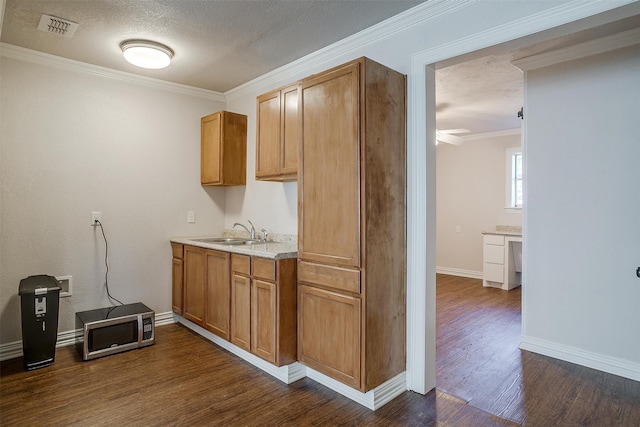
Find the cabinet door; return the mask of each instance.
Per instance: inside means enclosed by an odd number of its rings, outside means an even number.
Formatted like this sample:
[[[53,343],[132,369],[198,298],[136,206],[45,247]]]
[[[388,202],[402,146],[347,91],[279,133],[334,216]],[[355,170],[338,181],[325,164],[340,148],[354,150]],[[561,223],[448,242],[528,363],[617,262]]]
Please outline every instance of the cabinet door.
[[[298,360],[304,364],[348,385],[357,389],[361,389],[361,300],[356,297],[306,286],[298,286]]]
[[[218,184],[222,182],[221,159],[222,152],[221,147],[221,113],[220,112],[201,118],[201,184]]]
[[[241,348],[247,351],[251,351],[251,340],[250,342],[251,326],[250,318],[251,312],[251,293],[250,278],[236,274],[233,274],[231,292],[231,342]]]
[[[200,326],[204,326],[205,309],[205,250],[197,247],[185,246],[184,251],[184,317]]]
[[[272,363],[276,364],[276,336],[277,330],[276,317],[276,302],[277,288],[275,284],[261,280],[254,279],[252,282],[252,290],[251,294],[252,300],[251,310],[252,330],[252,340],[251,349],[254,354]]]
[[[227,340],[229,339],[230,305],[230,254],[226,252],[207,250],[205,254],[206,258],[206,309],[205,328],[219,336]]]
[[[299,150],[300,130],[298,109],[299,111],[299,86],[295,85],[288,88],[283,89],[281,93],[281,104],[282,108],[281,113],[282,117],[281,124],[281,173],[283,177],[293,179],[297,178]]]
[[[302,120],[302,145],[299,176],[299,258],[307,260],[354,267],[360,267],[360,158],[359,135],[360,131],[359,108],[359,64],[355,63],[314,77],[302,82],[301,96]]]
[[[280,90],[262,95],[257,98],[256,169],[256,178],[273,177],[279,175],[281,127],[281,121]]]
[[[172,258],[172,310],[176,313],[182,315],[183,313],[183,260],[178,258]]]

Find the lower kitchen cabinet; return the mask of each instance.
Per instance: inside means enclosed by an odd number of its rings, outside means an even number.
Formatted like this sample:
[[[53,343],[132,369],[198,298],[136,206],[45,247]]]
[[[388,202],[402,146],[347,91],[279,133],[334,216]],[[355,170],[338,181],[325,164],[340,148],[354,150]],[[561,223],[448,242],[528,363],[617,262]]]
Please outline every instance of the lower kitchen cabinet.
[[[172,311],[180,315],[183,315],[183,273],[184,269],[183,254],[183,245],[176,243],[171,243],[172,249]]]
[[[182,288],[183,308],[181,313],[185,318],[198,325],[227,340],[229,339],[229,308],[230,304],[229,271],[230,253],[212,250],[192,246],[184,245],[183,273]],[[173,300],[174,310],[179,313],[175,308],[180,298],[177,294],[178,266],[174,256],[174,296]]]
[[[296,361],[297,343],[297,303],[296,292],[297,260],[293,258],[276,260],[232,253],[176,243],[172,243],[172,306],[174,312],[239,347],[277,366],[287,365]]]
[[[361,301],[359,297],[309,286],[302,285],[298,286],[298,355],[300,362],[357,389],[361,389]]]
[[[251,306],[251,281],[248,275],[242,275],[234,270],[231,285],[231,334],[230,341],[237,346],[247,351],[251,351],[251,324],[250,320]],[[235,258],[236,254],[231,256]]]
[[[230,254],[227,252],[211,250],[205,250],[206,266],[206,314],[204,328],[229,341],[230,330],[229,325],[230,321],[229,317],[230,309],[230,277],[229,279]]]
[[[265,360],[278,366],[296,362],[296,259],[275,260],[236,254],[231,254],[232,269],[231,324],[231,342]]]
[[[200,326],[204,326],[205,310],[205,275],[206,271],[205,254],[205,249],[186,245],[184,247],[184,276],[183,285],[184,289],[183,294],[183,314],[184,318]]]

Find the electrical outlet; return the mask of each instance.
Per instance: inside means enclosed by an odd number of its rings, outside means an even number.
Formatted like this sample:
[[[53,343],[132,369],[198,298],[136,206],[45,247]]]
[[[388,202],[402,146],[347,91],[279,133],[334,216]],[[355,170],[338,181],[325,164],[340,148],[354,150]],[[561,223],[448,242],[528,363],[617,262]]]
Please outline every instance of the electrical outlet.
[[[187,220],[188,223],[195,223],[195,212],[193,211],[188,211]]]
[[[456,233],[460,233],[461,231],[461,226],[459,225],[457,225],[455,229]]]
[[[101,220],[101,212],[92,212],[92,216],[91,223],[92,226],[97,226],[97,221],[100,222]]]

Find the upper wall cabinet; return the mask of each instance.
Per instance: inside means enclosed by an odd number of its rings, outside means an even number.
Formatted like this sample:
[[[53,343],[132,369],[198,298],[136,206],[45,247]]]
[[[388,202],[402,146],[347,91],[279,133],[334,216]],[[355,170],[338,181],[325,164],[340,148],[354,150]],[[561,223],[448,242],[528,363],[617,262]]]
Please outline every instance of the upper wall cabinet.
[[[201,184],[209,186],[223,186],[246,185],[246,150],[247,116],[240,114],[224,111],[220,111],[201,118]]]
[[[277,181],[292,181],[297,179],[299,137],[298,106],[298,100],[299,88],[298,84],[294,84],[262,95],[257,98],[256,166],[256,180]]]

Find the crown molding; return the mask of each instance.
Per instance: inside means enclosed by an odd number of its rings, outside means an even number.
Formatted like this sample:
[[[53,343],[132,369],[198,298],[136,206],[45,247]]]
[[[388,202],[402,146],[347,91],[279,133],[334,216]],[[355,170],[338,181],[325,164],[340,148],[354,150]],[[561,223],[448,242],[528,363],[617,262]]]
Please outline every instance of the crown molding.
[[[5,43],[0,43],[0,57],[4,57],[69,71],[73,71],[133,84],[159,90],[185,95],[197,97],[219,102],[227,102],[224,94],[194,87],[128,73],[86,63],[48,54]]]
[[[512,61],[512,64],[523,71],[528,71],[560,63],[583,58],[613,50],[640,44],[640,28],[637,28],[609,36],[560,49]]]
[[[466,7],[470,4],[478,2],[480,0],[432,0],[414,7],[386,20],[292,62],[237,87],[224,93],[228,100],[248,95],[256,91],[262,91],[287,84],[298,79],[302,75],[313,73],[314,69],[321,66],[327,68],[327,63],[350,53],[355,52],[367,46],[416,26]]]

